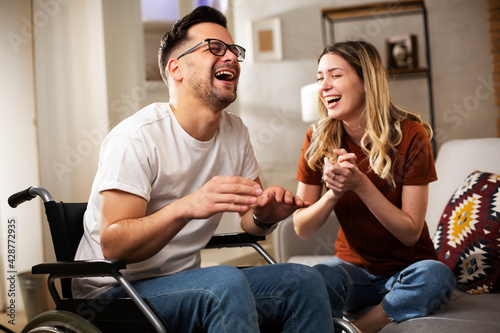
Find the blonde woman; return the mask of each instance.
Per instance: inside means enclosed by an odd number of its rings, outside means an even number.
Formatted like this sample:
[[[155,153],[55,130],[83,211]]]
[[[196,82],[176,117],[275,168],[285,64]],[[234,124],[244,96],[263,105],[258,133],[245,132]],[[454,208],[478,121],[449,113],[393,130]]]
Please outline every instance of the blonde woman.
[[[315,266],[326,280],[333,316],[338,317],[344,312],[368,306],[375,306],[353,324],[362,332],[376,332],[392,321],[400,322],[411,318],[426,316],[448,301],[455,284],[454,274],[438,260],[425,221],[429,183],[437,179],[430,142],[433,130],[416,114],[397,107],[391,100],[384,66],[377,51],[371,44],[361,41],[346,41],[329,46],[320,54],[317,75],[319,87],[318,94],[322,102],[321,119],[307,132],[297,173],[298,185],[297,195],[312,206],[295,211],[293,220],[296,233],[303,239],[309,238],[324,225],[333,209],[339,221],[340,227],[333,260]]]

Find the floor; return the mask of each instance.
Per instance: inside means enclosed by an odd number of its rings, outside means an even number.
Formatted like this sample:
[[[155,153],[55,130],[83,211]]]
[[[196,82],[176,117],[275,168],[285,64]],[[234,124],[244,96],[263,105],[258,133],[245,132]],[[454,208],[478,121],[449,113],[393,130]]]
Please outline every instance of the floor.
[[[14,317],[13,315],[12,317],[5,312],[1,312],[0,315],[0,324],[4,327],[13,332],[18,333],[22,331],[27,322],[25,313],[23,312],[17,312]],[[0,326],[0,332],[4,332],[4,331]]]

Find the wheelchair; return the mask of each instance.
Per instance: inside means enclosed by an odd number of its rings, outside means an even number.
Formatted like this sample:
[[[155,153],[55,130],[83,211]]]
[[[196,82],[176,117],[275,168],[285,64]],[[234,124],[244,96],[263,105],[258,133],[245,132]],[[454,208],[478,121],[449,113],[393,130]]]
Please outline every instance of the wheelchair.
[[[23,203],[39,196],[43,201],[57,261],[53,263],[41,263],[32,267],[32,274],[48,274],[47,283],[49,292],[56,306],[55,310],[44,312],[33,318],[23,329],[22,333],[72,333],[145,332],[172,333],[168,326],[147,299],[141,297],[119,271],[127,267],[123,261],[108,259],[74,261],[77,248],[84,231],[83,218],[88,203],[73,203],[55,202],[49,192],[44,187],[32,186],[10,196],[8,200],[10,206],[14,208]],[[112,276],[126,292],[129,298],[111,299],[96,298],[92,299],[74,299],[71,290],[71,278],[87,277]],[[269,264],[277,263],[272,257],[258,242],[265,240],[265,236],[254,236],[246,233],[214,234],[205,248],[209,249],[218,248],[251,247]],[[335,325],[348,333],[357,333],[356,328],[341,318],[334,318]],[[55,282],[60,281],[60,294]]]

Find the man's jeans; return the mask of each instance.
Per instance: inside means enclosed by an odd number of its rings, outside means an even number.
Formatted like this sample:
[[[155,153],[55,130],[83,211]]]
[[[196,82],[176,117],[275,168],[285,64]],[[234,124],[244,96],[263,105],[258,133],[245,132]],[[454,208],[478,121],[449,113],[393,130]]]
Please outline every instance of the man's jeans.
[[[333,317],[342,317],[343,311],[353,311],[367,306],[376,305],[382,302],[383,309],[390,319],[399,322],[413,318],[428,316],[442,305],[447,303],[456,283],[455,277],[449,268],[441,262],[433,260],[425,260],[417,262],[390,277],[384,276],[374,276],[361,267],[341,260],[336,257],[333,260],[314,266],[324,277],[329,295]]]
[[[259,332],[259,325],[266,326],[280,325],[285,332],[316,333],[333,332],[333,325],[327,293],[323,279],[318,271],[306,266],[294,264],[273,264],[240,269],[228,266],[220,266],[190,270],[176,274],[132,282],[141,296],[148,299],[174,332],[189,332],[234,333]],[[115,287],[101,295],[104,298],[127,297],[121,287]]]

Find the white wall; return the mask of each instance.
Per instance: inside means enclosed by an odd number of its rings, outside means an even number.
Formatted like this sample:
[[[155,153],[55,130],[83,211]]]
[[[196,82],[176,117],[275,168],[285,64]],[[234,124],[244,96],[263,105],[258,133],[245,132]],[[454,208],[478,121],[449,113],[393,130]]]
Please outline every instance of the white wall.
[[[139,110],[142,106],[142,102],[146,99],[148,92],[145,86],[146,73],[144,39],[144,33],[141,18],[140,2],[136,0],[124,2],[120,0],[102,0],[103,15],[105,58],[107,96],[108,102],[108,115],[111,128],[125,118]]]
[[[233,40],[248,49],[248,60],[243,61],[237,105],[240,114],[249,128],[257,157],[263,169],[262,178],[265,184],[280,184],[293,190],[297,189],[295,175],[305,134],[309,126],[300,119],[300,88],[314,81],[318,54],[322,50],[321,9],[380,1],[357,0],[348,2],[340,0],[312,0],[308,1],[292,0],[256,0],[250,1],[234,0],[232,7],[235,32]],[[493,102],[491,79],[492,64],[489,49],[489,37],[487,27],[487,1],[453,0],[426,0],[429,17],[431,60],[433,73],[436,139],[438,146],[449,139],[496,136],[496,110]],[[281,17],[283,50],[283,60],[278,62],[252,62],[251,21],[273,17]],[[426,93],[405,80],[394,85],[404,96],[397,96],[409,103],[408,107],[420,112],[426,107],[422,100]],[[412,32],[416,24],[407,18],[399,28],[386,32],[393,35]],[[374,38],[377,43],[383,34],[369,32],[364,34]],[[358,25],[358,30],[363,31],[364,25],[353,23]]]
[[[493,68],[488,27],[487,1],[453,0],[442,1],[434,0],[427,1],[430,19],[432,63],[434,74],[436,121],[435,130],[438,144],[453,139],[472,138],[496,136],[497,111],[494,102],[492,78],[492,72]]]
[[[0,0],[0,63],[2,75],[0,81],[0,155],[2,159],[0,166],[0,215],[1,235],[0,250],[2,262],[0,276],[0,296],[5,294],[6,271],[13,271],[21,272],[30,271],[32,265],[43,260],[42,244],[41,201],[36,200],[14,209],[8,206],[7,199],[10,195],[29,186],[39,184],[39,167],[37,137],[37,123],[34,88],[33,50],[32,45],[33,37],[28,26],[31,19],[31,0],[12,1],[8,0]],[[16,219],[15,238],[15,244],[11,242],[16,248],[13,268],[8,266],[8,259],[7,226],[10,219]],[[23,308],[19,285],[15,289],[16,297],[8,297],[15,300],[17,311]],[[0,309],[4,307],[6,299],[2,296]]]
[[[36,89],[39,132],[41,175],[41,185],[49,190],[56,201],[83,201],[87,199],[98,158],[100,139],[108,132],[107,85],[103,12],[101,0],[68,1],[58,6],[44,26],[40,28],[34,40],[35,51]],[[43,12],[44,0],[34,0],[34,12]]]

